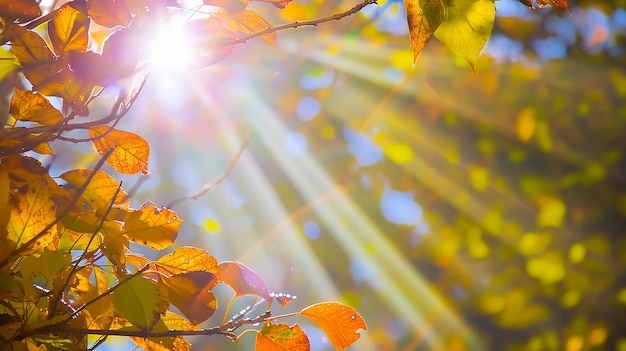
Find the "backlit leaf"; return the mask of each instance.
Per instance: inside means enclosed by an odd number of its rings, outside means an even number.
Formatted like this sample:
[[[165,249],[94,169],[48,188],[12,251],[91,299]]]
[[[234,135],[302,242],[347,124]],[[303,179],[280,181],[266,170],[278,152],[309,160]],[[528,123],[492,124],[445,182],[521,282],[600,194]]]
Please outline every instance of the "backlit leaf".
[[[83,192],[81,197],[98,213],[103,215],[111,203],[116,192],[119,186],[118,182],[106,172],[98,170],[93,177]],[[73,185],[75,189],[82,187],[93,170],[85,169],[75,169],[64,173],[58,177]],[[130,205],[130,200],[124,191],[120,191],[112,204],[126,208]]]
[[[44,251],[38,259],[42,274],[49,282],[59,277],[64,271],[70,267],[71,260],[72,256],[68,253],[57,251]]]
[[[262,31],[272,27],[267,21],[253,11],[248,9],[244,9],[232,15],[224,11],[217,11],[216,15],[227,23],[228,27],[246,34],[250,34]],[[276,40],[277,34],[274,32],[261,36],[261,38],[274,47]]]
[[[10,219],[7,227],[8,233],[7,237],[11,244],[14,248],[19,248],[41,233],[43,234],[24,253],[29,253],[42,248],[57,237],[57,231],[55,226],[43,232],[46,227],[56,219],[54,208],[55,204],[51,198],[51,192],[44,177],[23,186],[11,201],[12,206]]]
[[[129,25],[132,18],[131,14],[124,0],[87,0],[88,14],[94,22],[105,27],[112,28],[118,25],[125,27]]]
[[[51,76],[57,71],[53,53],[40,35],[34,32],[17,25],[11,24],[5,29],[3,34],[7,36],[11,42],[11,51],[17,58],[23,68],[23,73],[36,89],[39,89],[45,82],[49,81]]]
[[[566,9],[567,11],[571,13],[571,11],[568,3],[567,0],[536,0],[537,3],[539,7],[543,8],[548,7],[560,7]]]
[[[257,351],[310,351],[310,343],[307,336],[300,326],[296,324],[292,326],[285,324],[273,324],[269,322],[263,326],[260,333],[257,333],[255,349]]]
[[[23,90],[15,88],[10,104],[9,113],[17,120],[36,122],[45,125],[53,125],[63,121],[63,117],[59,110],[58,110],[52,106],[49,100],[39,93],[28,90]]]
[[[128,320],[129,322],[143,330],[151,330],[159,319],[159,314],[161,302],[160,292],[155,283],[139,276],[136,276],[125,282],[115,289],[112,294],[114,307],[118,315]]]
[[[216,259],[205,251],[201,249],[193,247],[180,247],[170,254],[163,256],[156,261],[157,269],[162,270],[170,274],[177,274],[195,271],[206,271],[215,274],[219,274],[218,264]]]
[[[436,29],[434,34],[441,42],[453,52],[467,60],[474,70],[480,53],[491,35],[495,18],[495,7],[494,0],[444,0],[445,8],[445,13],[442,24]]]
[[[71,51],[76,51],[83,52],[88,48],[89,33],[88,35],[90,19],[85,15],[74,8],[73,3],[67,3],[58,9],[58,11],[48,24],[48,34],[53,47],[57,55],[62,56]]]
[[[225,43],[237,38],[236,32],[227,28],[221,20],[215,17],[210,18],[190,21],[185,25],[183,29],[189,36],[190,41],[189,45],[195,49],[198,54],[194,56],[194,60],[190,65],[196,69],[210,66],[221,61],[229,55],[233,49],[233,45],[225,45]]]
[[[19,67],[20,67],[19,62],[15,56],[10,51],[0,47],[0,80],[4,79],[8,74],[12,72]]]
[[[334,347],[339,350],[345,349],[358,340],[360,336],[359,329],[367,330],[366,324],[362,317],[352,308],[346,305],[335,302],[325,302],[312,305],[302,310],[300,314],[312,320],[321,329],[325,332]]]
[[[222,281],[231,287],[235,292],[236,296],[253,295],[261,297],[271,305],[272,301],[272,298],[266,285],[262,278],[255,272],[240,262],[226,261],[219,264],[219,268],[222,275]]]
[[[179,228],[182,222],[175,212],[166,208],[157,209],[153,204],[145,203],[139,210],[133,211],[129,211],[126,218],[123,232],[126,237],[140,244],[154,249],[159,250],[169,247],[173,243],[177,236]]]
[[[196,272],[183,273],[168,277],[161,277],[167,289],[169,301],[179,309],[189,320],[194,326],[205,321],[212,316],[217,308],[217,302],[214,296],[210,291],[218,282],[215,275],[209,272],[195,271]]]
[[[444,6],[442,0],[404,0],[405,9],[406,9],[411,45],[414,55],[414,63],[417,58],[432,36],[442,22],[444,17]]]
[[[112,129],[106,126],[97,126],[89,129],[89,133],[98,152],[103,155],[112,148],[116,148],[106,161],[117,171],[126,174],[134,174],[141,171],[144,174],[148,174],[148,159],[150,151],[148,143],[142,138],[134,133]]]
[[[0,2],[0,17],[7,19],[10,23],[15,19],[18,23],[22,23],[30,21],[42,15],[41,9],[39,6],[38,1],[34,0],[12,0],[10,1],[4,1]]]

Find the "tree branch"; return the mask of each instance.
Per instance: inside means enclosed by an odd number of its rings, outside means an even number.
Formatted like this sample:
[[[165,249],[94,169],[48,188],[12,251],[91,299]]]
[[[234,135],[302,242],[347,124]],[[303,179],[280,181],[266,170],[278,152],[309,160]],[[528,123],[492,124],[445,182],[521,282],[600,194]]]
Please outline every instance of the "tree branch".
[[[341,19],[355,14],[365,7],[371,4],[377,4],[377,0],[364,0],[363,2],[346,11],[323,18],[314,20],[304,21],[299,21],[269,28],[265,30],[248,35],[238,39],[226,41],[217,45],[218,46],[228,46],[245,43],[249,40],[268,34],[291,28],[295,29],[302,26],[316,26],[319,24]]]
[[[231,172],[242,153],[245,149],[249,141],[249,137],[245,137],[244,141],[235,155],[230,161],[225,171],[216,178],[205,184],[200,190],[195,193],[172,201],[164,207],[170,208],[186,200],[195,200],[209,191],[224,180]]]

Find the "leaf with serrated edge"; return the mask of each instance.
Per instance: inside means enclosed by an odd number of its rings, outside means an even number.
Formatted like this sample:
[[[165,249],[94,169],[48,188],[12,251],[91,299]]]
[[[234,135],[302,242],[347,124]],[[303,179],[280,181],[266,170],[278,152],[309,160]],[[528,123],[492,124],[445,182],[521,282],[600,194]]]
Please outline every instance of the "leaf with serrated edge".
[[[112,294],[114,307],[118,315],[124,318],[137,327],[143,330],[151,330],[159,319],[159,314],[161,302],[161,297],[158,287],[152,282],[139,276],[130,279],[124,282],[116,288]]]
[[[149,144],[142,138],[136,134],[130,132],[111,129],[107,126],[97,126],[89,129],[89,134],[92,139],[97,151],[101,155],[105,154],[112,148],[116,148],[106,161],[117,171],[124,174],[134,174],[140,172],[144,174],[148,174],[148,159],[150,152]]]
[[[435,31],[442,22],[444,13],[444,8],[442,0],[404,0],[404,3],[407,15],[407,19],[411,44],[414,54],[414,63],[417,58],[432,36]]]
[[[65,3],[56,13],[48,25],[48,34],[53,47],[57,55],[61,56],[66,54],[71,51],[85,52],[88,46],[89,34],[88,35],[90,19],[84,14],[75,9],[70,3]]]
[[[352,308],[346,305],[335,302],[325,302],[312,305],[302,310],[300,314],[312,320],[319,328],[323,330],[337,350],[341,350],[345,349],[359,339],[360,335],[357,331],[360,329],[366,330],[366,324],[362,317]]]
[[[255,349],[257,351],[310,351],[310,343],[307,336],[300,326],[296,324],[292,326],[285,324],[273,324],[268,321],[257,335]]]
[[[218,275],[219,271],[216,259],[204,250],[193,247],[180,247],[170,254],[160,257],[155,263],[159,271],[163,270],[163,271],[173,275],[174,274],[184,273],[194,271],[206,271]]]
[[[182,222],[175,212],[166,208],[157,209],[154,205],[146,203],[138,211],[129,211],[125,219],[123,234],[131,240],[157,250],[161,250],[166,248],[173,244],[177,236],[179,228]]]
[[[108,209],[119,186],[117,180],[105,172],[98,170],[94,175],[82,194],[82,197],[97,213],[102,214]],[[86,181],[93,171],[88,169],[75,169],[64,173],[59,177],[65,180],[77,189],[83,186]],[[130,204],[130,199],[124,191],[120,191],[115,199],[114,204],[127,209]]]
[[[44,125],[54,125],[63,121],[63,117],[59,110],[53,107],[49,100],[39,93],[15,88],[10,104],[9,113],[17,120],[35,122]]]
[[[446,10],[444,20],[435,32],[435,36],[447,47],[453,52],[467,60],[474,71],[480,53],[491,35],[495,19],[495,7],[494,0],[444,0]]]

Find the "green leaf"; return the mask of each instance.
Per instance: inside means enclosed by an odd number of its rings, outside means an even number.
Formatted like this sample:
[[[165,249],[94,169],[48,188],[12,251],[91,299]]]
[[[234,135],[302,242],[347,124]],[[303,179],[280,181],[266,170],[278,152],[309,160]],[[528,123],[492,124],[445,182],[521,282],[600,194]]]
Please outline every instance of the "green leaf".
[[[161,300],[159,289],[154,283],[138,276],[130,279],[121,284],[112,294],[114,307],[118,315],[128,320],[129,322],[143,330],[151,330],[159,319]]]
[[[436,30],[434,34],[441,42],[453,52],[468,61],[474,71],[480,53],[491,35],[495,19],[495,7],[494,0],[444,0],[445,13],[443,21]]]

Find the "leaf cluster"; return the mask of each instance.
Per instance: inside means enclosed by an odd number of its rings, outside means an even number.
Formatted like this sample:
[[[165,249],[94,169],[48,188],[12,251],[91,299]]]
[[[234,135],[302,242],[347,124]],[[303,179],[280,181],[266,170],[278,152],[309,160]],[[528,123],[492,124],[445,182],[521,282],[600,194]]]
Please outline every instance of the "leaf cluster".
[[[70,1],[54,9],[42,10],[35,0],[21,0],[0,6],[0,44],[10,46],[10,65],[3,65],[0,77],[18,75],[25,78],[30,87],[14,86],[8,110],[10,117],[0,134],[0,342],[15,350],[75,350],[94,349],[112,335],[128,336],[139,346],[149,350],[188,350],[191,346],[183,337],[193,335],[220,335],[237,340],[239,328],[260,323],[264,326],[257,332],[257,350],[309,350],[308,338],[299,326],[277,323],[276,319],[287,316],[271,316],[272,301],[277,300],[282,306],[296,297],[271,293],[261,277],[241,262],[219,262],[205,250],[192,247],[180,247],[154,261],[135,251],[139,247],[160,251],[173,248],[182,221],[173,210],[146,202],[138,208],[130,207],[130,196],[114,176],[101,169],[105,163],[121,174],[148,173],[149,145],[140,135],[115,128],[139,95],[149,71],[144,38],[172,12],[201,12],[183,9],[177,3],[146,1]],[[200,68],[217,63],[229,54],[235,44],[258,36],[273,46],[277,35],[270,24],[247,7],[249,1],[206,1],[201,6],[208,9],[202,18],[190,20],[183,25],[201,52],[192,64],[192,68]],[[310,306],[288,316],[304,316],[318,324],[337,349],[345,349],[359,338],[358,330],[367,328],[364,321],[352,307],[334,301]],[[95,167],[68,170],[54,178],[39,159],[39,155],[54,155],[52,141],[91,144],[101,157]],[[198,325],[208,320],[217,310],[218,302],[212,291],[219,283],[229,286],[234,292],[221,324],[201,330]],[[119,91],[108,115],[96,116],[90,112],[93,103],[106,89]],[[230,305],[242,295],[253,295],[255,303],[246,313],[229,316]],[[111,28],[98,53],[91,31],[95,25]],[[267,311],[252,319],[245,316],[264,301]],[[290,1],[261,0],[281,9]],[[66,136],[68,132],[83,132],[83,139]],[[88,335],[99,335],[94,343]]]

